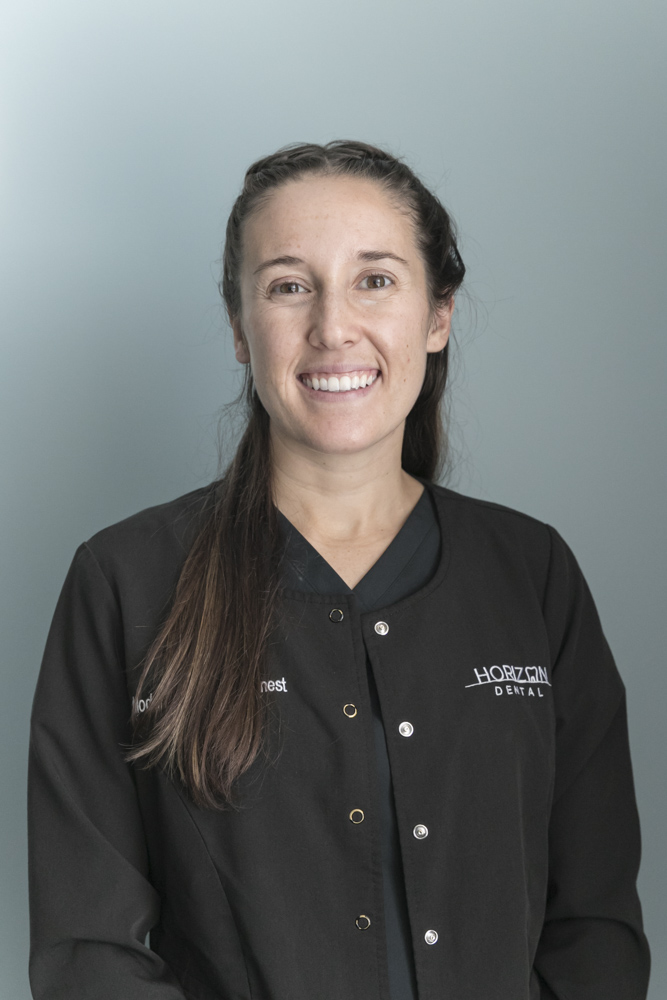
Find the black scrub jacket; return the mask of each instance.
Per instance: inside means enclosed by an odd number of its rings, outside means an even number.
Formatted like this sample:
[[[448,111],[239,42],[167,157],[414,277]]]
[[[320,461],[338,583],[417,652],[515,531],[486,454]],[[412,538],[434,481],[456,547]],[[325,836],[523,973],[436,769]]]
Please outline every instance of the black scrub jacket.
[[[569,548],[552,528],[520,513],[422,481],[435,502],[441,538],[440,559],[430,579],[410,595],[366,612],[354,593],[286,589],[280,637],[270,647],[265,696],[272,702],[270,761],[259,760],[239,782],[240,809],[220,811],[195,808],[175,780],[123,763],[140,662],[163,618],[210,489],[206,487],[106,528],[78,548],[54,614],[33,706],[29,776],[31,983],[36,1000],[389,1000],[382,791],[368,662],[386,735],[418,998],[424,1000],[645,1000],[650,959],[636,889],[640,842],[628,744],[624,686],[606,644],[589,590]]]

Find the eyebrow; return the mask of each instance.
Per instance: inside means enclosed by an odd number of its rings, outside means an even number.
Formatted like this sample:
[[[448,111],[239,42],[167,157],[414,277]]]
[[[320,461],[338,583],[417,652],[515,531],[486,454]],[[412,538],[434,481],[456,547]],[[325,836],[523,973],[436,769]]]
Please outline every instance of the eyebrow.
[[[366,251],[360,251],[356,256],[356,260],[361,261],[378,261],[386,259],[394,260],[409,268],[409,262],[403,258],[392,252],[387,250],[368,250]],[[270,259],[264,262],[257,267],[253,273],[256,275],[265,270],[275,266],[288,266],[297,265],[305,263],[302,259],[288,255],[284,255]]]

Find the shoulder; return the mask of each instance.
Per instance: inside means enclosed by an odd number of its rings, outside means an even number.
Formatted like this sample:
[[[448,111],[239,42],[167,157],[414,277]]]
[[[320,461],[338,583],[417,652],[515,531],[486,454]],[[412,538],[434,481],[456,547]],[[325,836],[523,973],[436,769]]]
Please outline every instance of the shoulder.
[[[527,530],[536,529],[541,530],[549,526],[537,518],[519,510],[491,501],[472,497],[435,483],[429,483],[437,502],[461,514],[483,520],[489,523],[511,525]]]
[[[180,536],[194,523],[207,507],[213,492],[214,484],[208,484],[169,501],[148,507],[101,529],[89,538],[85,544],[95,551],[101,552],[108,547],[147,541],[157,536],[171,535]]]
[[[93,559],[112,586],[114,581],[139,584],[142,579],[172,579],[181,566],[211,505],[215,484],[212,483],[166,502],[143,509],[98,531],[84,542],[79,549]]]
[[[431,488],[434,499],[445,523],[459,536],[474,538],[481,544],[487,544],[492,537],[499,542],[505,539],[508,544],[543,549],[548,556],[556,533],[552,527],[539,519],[526,513],[495,502],[471,497],[437,484],[427,484]]]
[[[576,557],[566,541],[552,525],[521,511],[490,501],[474,498],[435,484],[426,484],[431,486],[435,502],[441,514],[441,523],[450,536],[450,542],[461,558],[479,566],[503,566],[506,572],[514,568],[529,574],[535,587],[548,604],[555,602],[563,609],[588,592],[588,587]]]

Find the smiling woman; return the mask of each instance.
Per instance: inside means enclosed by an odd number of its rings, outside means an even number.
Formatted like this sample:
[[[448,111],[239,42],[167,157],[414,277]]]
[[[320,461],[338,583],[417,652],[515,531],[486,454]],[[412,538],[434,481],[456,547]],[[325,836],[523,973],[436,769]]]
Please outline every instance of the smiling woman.
[[[628,742],[624,685],[606,643],[590,592],[570,549],[553,528],[516,511],[463,496],[438,484],[447,456],[442,416],[454,298],[465,272],[448,212],[403,162],[361,141],[286,147],[250,166],[228,221],[221,286],[238,360],[245,370],[246,429],[226,473],[210,485],[101,530],[77,549],[54,616],[34,701],[30,763],[31,983],[36,999],[365,1000],[540,1000],[644,1000],[650,958],[636,891],[639,834]]]

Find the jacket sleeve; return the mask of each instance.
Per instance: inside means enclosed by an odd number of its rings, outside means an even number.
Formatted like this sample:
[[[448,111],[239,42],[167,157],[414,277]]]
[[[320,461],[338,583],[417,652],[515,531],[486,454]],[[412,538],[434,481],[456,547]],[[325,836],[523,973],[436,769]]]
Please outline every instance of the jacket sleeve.
[[[640,834],[629,748],[625,689],[605,639],[590,591],[570,549],[552,528],[552,551],[544,607],[552,653],[552,681],[556,715],[556,774],[549,830],[549,886],[544,924],[534,966],[543,981],[543,1000],[646,1000],[650,959],[636,887],[640,858]]]
[[[145,944],[146,934],[159,918],[159,898],[148,877],[147,852],[132,769],[123,761],[123,746],[129,743],[130,700],[127,692],[122,652],[121,618],[113,592],[89,548],[84,544],[77,550],[58,601],[47,641],[33,702],[28,779],[29,885],[31,938],[30,979],[35,1000],[183,1000],[184,995],[170,969]]]

